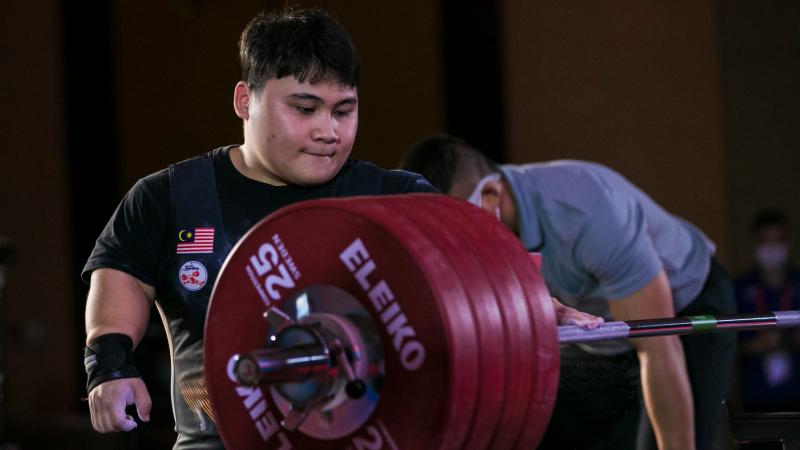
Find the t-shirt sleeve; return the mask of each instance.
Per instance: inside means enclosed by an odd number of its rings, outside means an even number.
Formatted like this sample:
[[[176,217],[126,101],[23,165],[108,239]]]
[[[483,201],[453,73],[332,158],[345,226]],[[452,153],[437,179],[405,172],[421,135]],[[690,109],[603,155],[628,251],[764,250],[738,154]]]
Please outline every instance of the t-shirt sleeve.
[[[88,283],[92,271],[99,268],[113,268],[127,273],[147,284],[155,287],[158,277],[159,265],[163,256],[165,241],[169,233],[165,232],[168,226],[168,214],[170,206],[169,193],[169,178],[165,171],[138,181],[126,195],[115,211],[97,240],[94,248],[82,272],[82,279]]]
[[[647,232],[646,219],[640,205],[631,199],[623,196],[613,197],[610,193],[601,197],[594,203],[587,221],[575,245],[575,258],[596,280],[608,299],[622,299],[641,289],[655,277],[662,268],[662,263]]]
[[[438,193],[438,190],[423,177],[417,174],[401,170],[391,170],[386,173],[382,188],[382,194],[420,193]]]

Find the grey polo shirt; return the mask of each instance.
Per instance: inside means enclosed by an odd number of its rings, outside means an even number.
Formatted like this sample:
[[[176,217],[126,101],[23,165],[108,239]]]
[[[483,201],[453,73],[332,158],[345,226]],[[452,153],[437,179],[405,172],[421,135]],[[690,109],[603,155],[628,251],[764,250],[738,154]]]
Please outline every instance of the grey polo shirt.
[[[663,267],[669,279],[676,313],[688,305],[700,292],[709,272],[711,256],[715,253],[714,244],[694,225],[667,212],[646,194],[615,171],[595,163],[567,160],[536,164],[501,166],[501,173],[510,184],[519,215],[520,239],[527,250],[542,252],[542,274],[551,294],[567,304],[584,311],[610,318],[607,302],[624,298],[644,287]],[[597,352],[616,353],[620,348],[619,343],[607,346],[598,345]]]

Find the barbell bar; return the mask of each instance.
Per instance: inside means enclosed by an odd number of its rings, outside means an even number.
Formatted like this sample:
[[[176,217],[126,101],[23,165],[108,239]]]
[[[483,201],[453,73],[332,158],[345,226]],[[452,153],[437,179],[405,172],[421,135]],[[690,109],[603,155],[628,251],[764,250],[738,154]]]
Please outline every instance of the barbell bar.
[[[691,334],[720,331],[743,331],[776,328],[800,327],[800,310],[759,313],[717,315],[707,315],[607,322],[594,329],[589,329],[574,325],[566,325],[558,326],[559,344],[570,344],[628,338]],[[312,374],[321,371],[335,364],[346,367],[339,358],[331,358],[329,352],[321,345],[267,351],[255,351],[236,356],[239,363],[234,369],[238,381],[244,385],[254,386],[260,383],[281,383],[289,381],[302,382]]]
[[[682,335],[706,332],[725,331],[742,331],[775,328],[795,327],[800,326],[800,311],[793,310],[762,313],[732,314],[714,316],[708,315],[608,322],[593,330],[586,329],[572,325],[558,326],[559,344],[577,343],[625,338],[633,338],[669,335]]]

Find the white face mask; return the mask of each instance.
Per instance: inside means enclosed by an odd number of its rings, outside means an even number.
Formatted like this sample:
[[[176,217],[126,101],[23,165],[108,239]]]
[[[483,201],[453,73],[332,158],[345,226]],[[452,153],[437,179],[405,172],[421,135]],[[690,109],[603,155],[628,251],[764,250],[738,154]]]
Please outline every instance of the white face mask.
[[[788,243],[782,242],[772,242],[759,245],[756,249],[754,257],[759,267],[768,272],[773,272],[782,269],[785,265],[788,259],[789,247]]]
[[[482,209],[482,191],[487,182],[495,182],[500,180],[500,173],[492,173],[482,178],[477,184],[475,188],[467,200],[470,203]],[[494,214],[499,221],[500,219],[500,210],[499,206],[495,208]]]

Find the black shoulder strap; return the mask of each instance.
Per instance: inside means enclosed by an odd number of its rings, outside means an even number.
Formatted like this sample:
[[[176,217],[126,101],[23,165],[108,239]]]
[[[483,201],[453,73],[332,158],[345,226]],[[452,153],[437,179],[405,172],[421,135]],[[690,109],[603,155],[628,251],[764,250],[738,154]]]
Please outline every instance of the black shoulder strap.
[[[175,220],[176,234],[181,230],[189,230],[210,227],[214,227],[214,259],[220,267],[232,247],[224,226],[217,188],[214,166],[213,151],[201,156],[170,165],[169,169],[171,202]],[[215,272],[209,281],[213,281],[216,276]]]
[[[160,309],[168,321],[173,370],[172,387],[174,413],[178,432],[190,436],[190,440],[208,439],[216,434],[214,426],[196,399],[186,395],[187,389],[193,390],[197,380],[202,379],[203,363],[203,347],[202,338],[206,312],[212,289],[224,260],[231,248],[228,238],[224,230],[214,167],[214,152],[169,165],[170,196],[176,229],[173,238],[176,245],[170,264],[172,270],[171,281],[172,297],[160,299]],[[189,237],[189,233],[198,233],[197,228],[212,228],[212,252],[190,246],[181,248],[182,243],[181,236]],[[177,270],[189,265],[206,270],[204,285],[198,289],[192,289],[182,282]],[[211,438],[208,442],[219,442]],[[181,444],[174,448],[184,448]]]
[[[175,223],[178,228],[185,227],[204,227],[221,225],[221,215],[216,186],[212,153],[170,165],[169,169],[171,201],[175,216]]]

